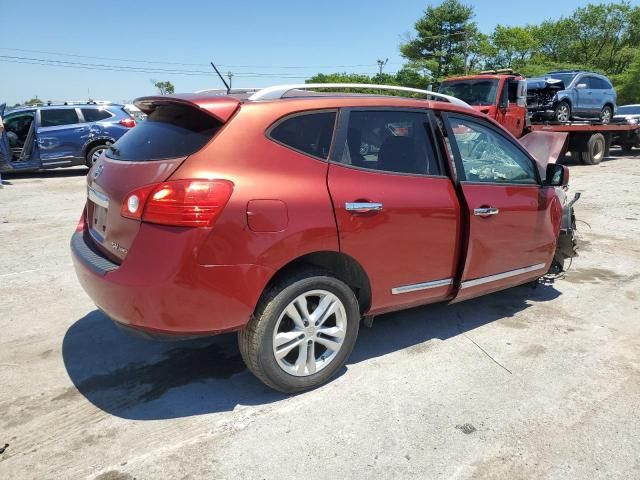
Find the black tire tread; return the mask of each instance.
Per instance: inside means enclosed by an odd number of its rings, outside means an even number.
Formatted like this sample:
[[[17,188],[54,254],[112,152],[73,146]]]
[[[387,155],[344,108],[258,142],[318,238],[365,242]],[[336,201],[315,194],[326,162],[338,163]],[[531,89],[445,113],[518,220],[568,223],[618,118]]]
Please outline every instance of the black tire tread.
[[[278,391],[289,393],[296,391],[291,389],[284,390],[270,379],[260,364],[259,359],[260,341],[267,333],[268,321],[261,321],[264,317],[269,317],[271,311],[274,307],[274,301],[283,290],[297,282],[312,278],[325,277],[338,280],[335,276],[324,270],[313,267],[307,267],[296,271],[289,275],[274,282],[262,295],[252,317],[246,326],[238,332],[238,344],[241,355],[247,367],[258,379],[271,388]]]

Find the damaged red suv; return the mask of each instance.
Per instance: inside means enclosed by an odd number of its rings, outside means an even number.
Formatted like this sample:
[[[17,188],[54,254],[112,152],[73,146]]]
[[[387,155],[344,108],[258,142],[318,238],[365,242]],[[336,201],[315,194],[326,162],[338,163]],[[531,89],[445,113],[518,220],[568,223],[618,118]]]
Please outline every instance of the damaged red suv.
[[[378,314],[440,301],[459,301],[535,280],[573,254],[570,207],[558,187],[566,186],[569,172],[565,166],[551,164],[544,170],[520,143],[496,123],[455,98],[409,89],[413,95],[435,95],[438,101],[391,96],[321,93],[308,86],[271,87],[254,93],[203,93],[139,98],[135,103],[149,118],[112,145],[87,174],[87,204],[70,244],[79,281],[98,307],[119,324],[153,334],[192,336],[238,331],[240,351],[249,369],[267,385],[284,392],[302,391],[325,383],[345,364],[353,348],[361,320]]]

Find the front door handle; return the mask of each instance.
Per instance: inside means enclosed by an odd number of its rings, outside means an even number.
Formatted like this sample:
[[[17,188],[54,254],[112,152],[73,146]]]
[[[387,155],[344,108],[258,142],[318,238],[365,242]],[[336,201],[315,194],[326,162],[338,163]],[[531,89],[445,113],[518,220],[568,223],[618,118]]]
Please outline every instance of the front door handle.
[[[488,216],[495,215],[499,214],[499,210],[498,208],[488,207],[481,207],[479,208],[475,208],[474,211],[474,215],[477,216]]]
[[[375,202],[345,202],[345,208],[348,212],[355,213],[364,213],[377,212],[383,210],[383,204]]]

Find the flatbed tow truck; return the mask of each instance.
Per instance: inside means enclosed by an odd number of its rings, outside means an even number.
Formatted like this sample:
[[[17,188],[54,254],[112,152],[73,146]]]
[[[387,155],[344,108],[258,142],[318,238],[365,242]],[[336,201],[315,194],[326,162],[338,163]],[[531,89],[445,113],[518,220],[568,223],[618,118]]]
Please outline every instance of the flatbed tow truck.
[[[532,133],[539,132],[564,133],[549,140],[556,143],[555,149],[562,150],[561,154],[569,152],[573,158],[585,164],[594,165],[609,155],[611,145],[615,143],[625,145],[636,143],[633,139],[640,136],[640,125],[575,121],[567,123],[546,122],[542,123],[533,122],[527,108],[527,96],[526,81],[523,76],[508,70],[495,70],[472,75],[450,78],[442,82],[439,91],[460,98],[470,104],[473,108],[486,114],[501,124],[523,143],[528,146]]]

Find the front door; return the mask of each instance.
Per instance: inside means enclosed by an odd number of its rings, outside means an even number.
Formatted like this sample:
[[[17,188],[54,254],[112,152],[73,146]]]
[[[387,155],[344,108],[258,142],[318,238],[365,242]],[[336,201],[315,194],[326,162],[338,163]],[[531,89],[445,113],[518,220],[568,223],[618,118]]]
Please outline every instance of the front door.
[[[76,108],[70,107],[54,108],[41,108],[39,123],[37,131],[37,143],[43,168],[49,166],[63,166],[75,163],[82,158],[82,148],[91,139],[91,132],[88,125],[81,123]]]
[[[507,95],[506,109],[504,116],[504,125],[511,134],[518,138],[522,136],[524,129],[527,115],[526,100],[526,82],[513,78],[509,78],[504,81],[503,91]]]
[[[5,110],[6,104],[2,103],[4,104],[0,104],[0,170],[7,168],[11,159],[11,151],[10,146],[3,122],[3,115]]]
[[[462,192],[466,203],[465,211],[467,220],[468,243],[460,287],[456,300],[462,300],[505,288],[540,277],[548,270],[554,253],[561,214],[561,208],[553,188],[542,186],[535,161],[522,148],[499,129],[482,120],[456,114],[444,115]]]
[[[595,102],[594,91],[590,76],[584,76],[576,81],[576,91],[577,101],[573,108],[576,113],[583,115],[589,115],[593,114]]]
[[[341,251],[355,259],[368,274],[372,292],[371,313],[379,313],[401,307],[421,304],[446,298],[451,294],[460,242],[459,219],[459,206],[452,182],[445,176],[434,143],[434,137],[427,110],[374,109],[343,109],[340,113],[339,126],[328,175],[328,184],[335,211]]]

